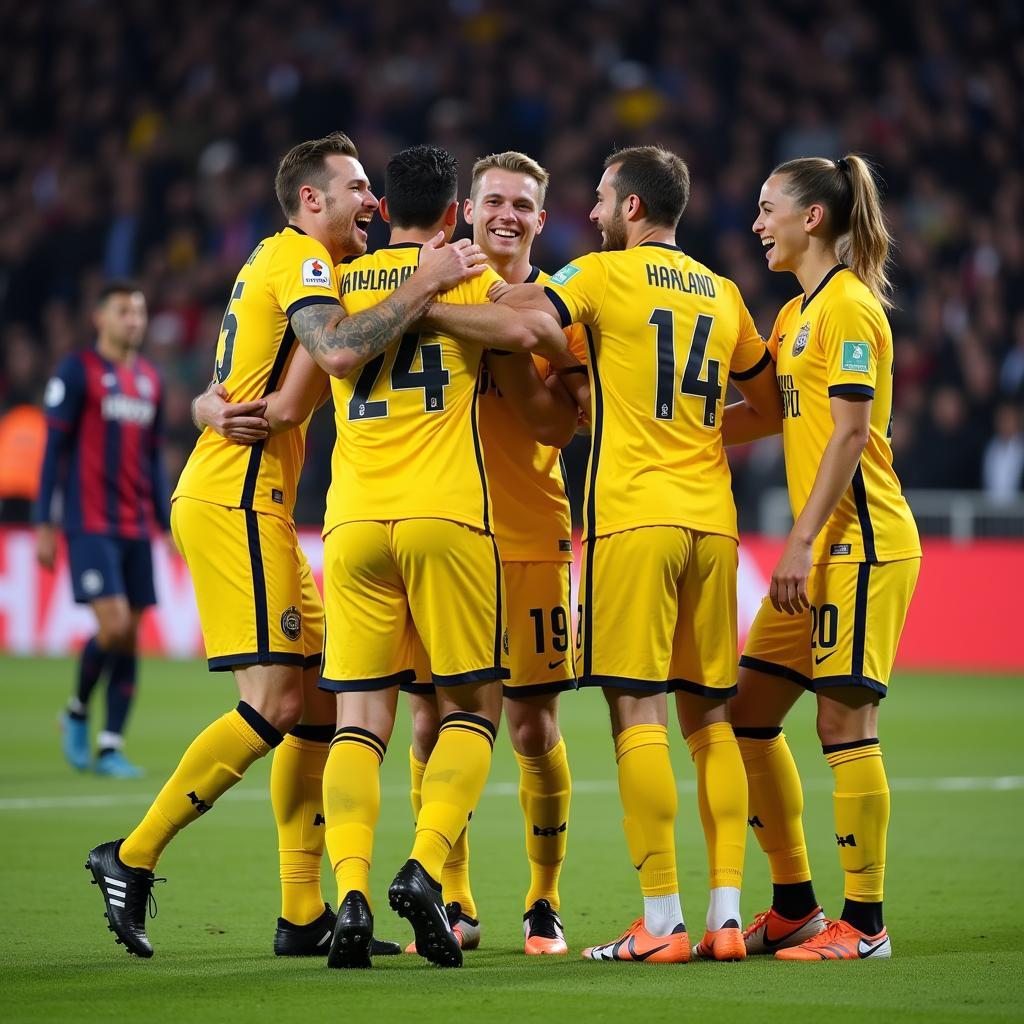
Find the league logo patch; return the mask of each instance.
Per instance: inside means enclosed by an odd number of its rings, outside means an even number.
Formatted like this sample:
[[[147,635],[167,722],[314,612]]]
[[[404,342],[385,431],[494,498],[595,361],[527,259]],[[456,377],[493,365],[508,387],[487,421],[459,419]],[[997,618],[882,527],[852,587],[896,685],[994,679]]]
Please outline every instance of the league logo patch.
[[[331,269],[325,262],[316,258],[303,261],[301,277],[303,286],[316,286],[331,289],[332,285]]]
[[[842,355],[841,370],[846,371],[864,373],[869,373],[870,347],[865,341],[844,341],[842,345]]]
[[[558,285],[565,285],[573,277],[581,271],[578,267],[570,263],[565,266],[556,273],[550,279],[551,282]]]
[[[88,595],[97,595],[101,592],[104,582],[102,574],[99,570],[93,569],[88,569],[82,573],[80,580],[82,590]]]
[[[66,393],[66,388],[64,383],[59,377],[53,377],[48,381],[44,395],[44,404],[49,408],[53,408],[59,406],[64,400]]]
[[[292,641],[297,641],[301,635],[301,614],[295,606],[291,606],[282,613],[280,622],[282,631],[286,638]]]
[[[794,341],[792,349],[792,354],[794,357],[800,355],[806,347],[808,340],[811,327],[810,322],[805,322],[800,328]]]

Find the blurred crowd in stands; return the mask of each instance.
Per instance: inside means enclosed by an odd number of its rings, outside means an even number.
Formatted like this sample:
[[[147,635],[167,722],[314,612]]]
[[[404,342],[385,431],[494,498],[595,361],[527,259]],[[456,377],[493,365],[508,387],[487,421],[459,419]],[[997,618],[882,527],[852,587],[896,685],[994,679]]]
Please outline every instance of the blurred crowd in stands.
[[[1024,9],[1016,2],[788,0],[598,0],[555,5],[535,0],[383,0],[298,7],[284,0],[227,3],[61,0],[45,6],[2,0],[4,85],[0,103],[0,410],[40,401],[48,374],[64,353],[89,342],[91,301],[106,277],[134,276],[146,291],[151,317],[146,351],[166,376],[170,474],[173,481],[194,440],[188,400],[207,383],[230,282],[256,242],[283,225],[271,185],[277,160],[295,142],[341,128],[353,137],[375,186],[390,153],[408,144],[432,140],[458,154],[464,189],[476,156],[513,147],[537,157],[552,173],[547,226],[534,249],[537,264],[550,271],[599,243],[587,217],[604,156],[615,146],[656,141],[680,152],[690,164],[694,190],[678,236],[684,249],[737,282],[764,335],[781,303],[800,290],[791,276],[770,274],[751,228],[760,184],[775,163],[794,156],[866,153],[884,178],[887,214],[895,237],[895,459],[905,488],[979,488],[1006,499],[1020,492],[1024,457]],[[313,427],[298,519],[320,521],[333,429],[323,410]],[[749,526],[760,488],[783,479],[776,442],[736,454],[737,492]],[[586,449],[574,444],[569,463],[578,477]],[[378,221],[370,245],[386,237]]]

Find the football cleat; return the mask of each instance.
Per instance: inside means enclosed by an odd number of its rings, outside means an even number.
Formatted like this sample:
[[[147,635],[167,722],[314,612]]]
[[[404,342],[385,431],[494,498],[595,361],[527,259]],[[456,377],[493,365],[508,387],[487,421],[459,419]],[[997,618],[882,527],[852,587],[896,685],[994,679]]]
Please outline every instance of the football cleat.
[[[627,961],[658,963],[688,963],[691,958],[691,950],[685,926],[681,924],[668,936],[653,936],[645,928],[641,917],[633,923],[620,938],[611,943],[587,948],[582,951],[582,958],[603,961]]]
[[[445,911],[450,925],[454,934],[463,950],[473,950],[479,947],[481,932],[479,920],[470,917],[463,912],[461,904],[457,901],[446,904]],[[415,939],[405,947],[404,953],[417,954],[417,949]]]
[[[876,935],[868,936],[844,920],[827,921],[824,929],[799,945],[779,950],[775,955],[776,959],[814,962],[826,960],[886,959],[891,957],[891,944],[885,927]]]
[[[278,956],[325,956],[335,927],[336,915],[329,905],[325,904],[324,913],[314,921],[305,925],[296,925],[283,918],[278,918],[274,941],[274,953]],[[370,951],[372,956],[398,955],[402,950],[398,943],[372,938]]]
[[[784,917],[772,908],[758,914],[753,922],[742,932],[747,955],[765,955],[772,954],[781,949],[797,946],[816,935],[825,928],[825,919],[822,909],[819,905],[803,917],[793,921]]]
[[[142,778],[145,774],[144,770],[128,761],[121,750],[108,750],[101,753],[97,758],[94,767],[96,773],[103,776],[126,779]]]
[[[720,961],[738,961],[746,958],[746,950],[743,934],[739,927],[738,922],[730,919],[722,928],[714,930],[706,930],[704,936],[693,948],[693,954],[698,957]]]
[[[352,890],[345,896],[339,908],[327,957],[327,967],[332,968],[369,968],[371,964],[371,946],[373,930],[373,918],[365,896],[357,890]]]
[[[156,916],[156,903],[152,892],[154,881],[166,881],[155,877],[153,872],[143,868],[136,868],[125,865],[118,856],[123,839],[102,844],[90,851],[85,866],[93,875],[93,883],[98,885],[104,899],[109,930],[115,933],[117,944],[124,944],[128,953],[144,958],[153,957],[153,948],[145,930],[145,918],[148,903],[151,918]]]
[[[77,719],[71,716],[70,712],[66,710],[58,717],[62,733],[62,750],[67,761],[72,768],[83,772],[89,768],[90,762],[88,723],[85,719]]]
[[[409,920],[414,930],[416,952],[438,966],[461,967],[463,960],[461,946],[450,925],[443,902],[440,885],[430,878],[418,861],[410,859],[404,864],[389,887],[389,902],[392,909],[402,917]]]
[[[535,901],[531,908],[524,914],[523,923],[525,941],[524,950],[527,955],[565,955],[568,951],[560,918],[547,899],[542,898]]]

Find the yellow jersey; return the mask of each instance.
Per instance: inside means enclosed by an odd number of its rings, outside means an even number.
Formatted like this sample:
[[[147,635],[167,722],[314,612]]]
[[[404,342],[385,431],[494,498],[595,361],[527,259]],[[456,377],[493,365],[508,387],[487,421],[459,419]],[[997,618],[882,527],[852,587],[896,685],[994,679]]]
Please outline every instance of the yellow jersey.
[[[484,346],[464,343],[436,333],[408,333],[345,380],[332,378],[336,431],[324,534],[340,524],[354,521],[435,518],[456,521],[490,533],[492,528],[491,504],[478,427],[477,382]],[[342,299],[350,315],[381,302],[417,269],[421,246],[413,242],[388,246],[339,266]],[[439,301],[463,304],[488,303],[487,291],[502,280],[491,268],[442,295]]]
[[[479,387],[479,423],[488,480],[493,501],[494,534],[502,561],[572,562],[571,517],[560,450],[534,441],[498,389],[484,365],[481,369]],[[584,333],[577,325],[568,332],[569,349],[583,363],[586,358]],[[534,267],[525,283],[544,283],[549,276]],[[548,360],[533,356],[542,379],[550,373]]]
[[[340,304],[327,248],[291,224],[284,229],[259,243],[237,275],[224,317],[216,351],[215,379],[227,388],[230,402],[246,402],[262,398],[279,387],[297,343],[290,321],[291,314],[311,304]],[[172,498],[190,497],[232,508],[249,509],[291,519],[304,456],[307,421],[299,427],[247,447],[230,442],[208,427],[202,433],[181,474]]]
[[[644,526],[675,525],[738,539],[730,472],[721,437],[721,416],[728,375],[750,378],[770,364],[770,358],[735,285],[686,255],[676,245],[648,242],[626,250],[592,253],[573,260],[546,283],[545,290],[566,325],[577,321],[586,326],[592,409],[592,441],[585,502],[587,539]]]
[[[917,527],[892,466],[891,446],[893,351],[891,330],[882,307],[865,284],[843,264],[832,269],[810,296],[798,296],[785,305],[778,315],[768,345],[774,359],[783,403],[783,438],[788,488],[794,519],[802,512],[812,488],[824,450],[834,430],[829,398],[844,395],[861,395],[873,399],[869,438],[851,484],[817,538],[813,550],[813,562],[887,562],[921,555]]]

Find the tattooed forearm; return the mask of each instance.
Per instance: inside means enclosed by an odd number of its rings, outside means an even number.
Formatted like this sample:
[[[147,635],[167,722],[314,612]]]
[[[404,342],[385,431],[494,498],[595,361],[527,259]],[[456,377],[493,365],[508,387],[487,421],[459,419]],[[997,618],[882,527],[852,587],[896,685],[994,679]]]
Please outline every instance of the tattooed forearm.
[[[292,314],[291,323],[297,337],[316,362],[334,376],[346,376],[375,356],[406,331],[430,307],[431,295],[415,300],[396,293],[374,306],[348,317],[341,307],[323,304],[304,307]]]

